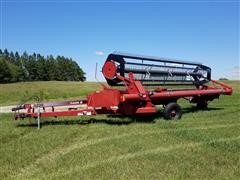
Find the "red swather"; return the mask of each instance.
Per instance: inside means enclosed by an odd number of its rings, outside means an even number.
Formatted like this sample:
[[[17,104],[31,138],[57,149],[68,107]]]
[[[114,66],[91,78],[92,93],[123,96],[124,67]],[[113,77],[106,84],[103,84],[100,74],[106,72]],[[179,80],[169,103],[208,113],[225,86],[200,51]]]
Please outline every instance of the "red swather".
[[[15,116],[16,119],[20,118],[33,117],[33,118],[42,117],[73,116],[104,114],[140,115],[151,115],[157,112],[156,105],[163,105],[165,118],[170,119],[181,118],[181,107],[176,103],[179,98],[184,98],[188,100],[192,103],[196,103],[201,108],[207,108],[207,102],[219,97],[221,94],[232,95],[232,88],[221,82],[210,80],[210,75],[211,69],[200,64],[171,60],[162,60],[150,57],[134,56],[119,54],[114,54],[110,54],[103,67],[102,72],[109,85],[114,85],[123,84],[126,88],[123,90],[115,89],[104,85],[102,90],[92,93],[84,100],[68,101],[48,103],[23,104],[12,110],[17,112]],[[190,76],[193,80],[190,82],[193,82],[196,88],[195,89],[181,90],[168,90],[159,86],[153,90],[147,90],[143,85],[146,81],[153,82],[167,81],[172,82],[175,76],[176,82],[187,82],[191,80],[186,79]],[[134,58],[146,61],[154,61],[174,64],[174,66],[165,65],[159,65],[140,63],[128,63],[122,58]],[[133,68],[132,70],[126,66],[127,64],[134,65],[140,65],[145,68]],[[175,64],[193,65],[198,67],[193,68],[182,66],[177,68]],[[65,110],[56,111],[60,106],[69,108]],[[206,85],[206,82],[212,82],[213,86]],[[171,78],[165,78],[165,76],[171,74]],[[135,74],[137,74],[139,78],[134,78]],[[78,107],[84,105],[83,110]],[[160,70],[156,68],[166,68]],[[26,109],[23,113],[21,109]],[[147,69],[148,65],[152,68]],[[204,73],[207,74],[204,78]],[[146,79],[147,74],[149,77]],[[152,67],[155,67],[154,71]]]

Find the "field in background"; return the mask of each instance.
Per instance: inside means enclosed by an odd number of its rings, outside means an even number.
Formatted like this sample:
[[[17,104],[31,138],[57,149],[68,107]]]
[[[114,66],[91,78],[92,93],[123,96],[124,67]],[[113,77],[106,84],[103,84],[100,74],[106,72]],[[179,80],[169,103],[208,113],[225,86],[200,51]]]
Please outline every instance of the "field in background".
[[[98,83],[94,82],[77,82],[55,81],[37,81],[35,82],[26,82],[18,83],[4,84],[0,84],[0,106],[3,105],[15,105],[26,100],[27,99],[32,96],[36,96],[40,97],[42,101],[57,100],[73,99],[80,98],[85,98],[87,94],[88,94],[96,90],[100,90],[102,86]],[[235,87],[239,89],[240,83],[240,81],[223,81],[226,83]],[[174,89],[174,87],[170,85],[169,89],[170,88]],[[179,86],[176,88],[180,88]]]
[[[39,81],[35,82],[26,82],[20,83],[4,84],[0,84],[0,105],[13,105],[18,104],[18,103],[27,99],[32,96],[37,96],[41,98],[41,100],[45,101],[52,100],[60,100],[85,97],[87,94],[100,88],[100,84],[93,82],[80,82],[48,81]]]
[[[161,113],[151,121],[147,119],[136,119],[104,116],[73,118],[44,119],[42,130],[36,130],[36,124],[35,120],[12,121],[12,114],[0,114],[0,179],[8,178],[27,179],[39,178],[44,179],[68,179],[72,178],[79,179],[147,179],[240,179],[240,86],[239,81],[228,81],[234,88],[234,96],[223,96],[209,104],[208,110],[202,111],[196,111],[195,106],[180,100],[184,113],[182,119],[177,121],[167,121],[162,118]],[[15,102],[27,89],[29,94],[42,88],[46,88],[49,99],[76,97],[82,96],[94,89],[98,89],[97,84],[91,83],[53,82],[49,83],[41,82],[36,82],[23,85],[19,83],[1,86],[0,102],[4,104]],[[11,92],[15,93],[13,97],[6,98]],[[5,95],[1,94],[4,89]]]

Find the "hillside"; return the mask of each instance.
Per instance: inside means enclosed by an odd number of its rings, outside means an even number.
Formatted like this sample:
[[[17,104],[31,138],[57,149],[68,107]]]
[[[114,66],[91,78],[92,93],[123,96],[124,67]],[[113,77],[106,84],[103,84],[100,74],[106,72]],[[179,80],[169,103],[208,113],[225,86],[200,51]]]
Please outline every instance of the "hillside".
[[[35,82],[24,82],[20,83],[2,84],[0,86],[0,105],[13,105],[25,100],[32,96],[39,96],[43,101],[52,100],[60,100],[76,98],[82,98],[86,96],[87,94],[100,88],[100,86],[98,83],[90,82],[74,82],[68,81],[70,82],[64,81],[37,81]]]

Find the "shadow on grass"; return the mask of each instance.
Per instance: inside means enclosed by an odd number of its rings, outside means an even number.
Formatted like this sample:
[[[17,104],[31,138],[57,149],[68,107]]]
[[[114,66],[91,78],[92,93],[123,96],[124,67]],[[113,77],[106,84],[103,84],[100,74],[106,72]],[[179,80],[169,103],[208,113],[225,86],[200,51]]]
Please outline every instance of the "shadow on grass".
[[[149,117],[148,116],[144,117],[137,117],[123,116],[115,115],[117,116],[110,115],[105,118],[95,118],[93,117],[84,119],[60,119],[62,120],[54,119],[42,119],[41,124],[41,126],[56,125],[74,125],[78,124],[79,125],[98,124],[118,125],[127,125],[133,123],[155,123],[154,119],[160,118],[159,114]],[[25,122],[24,124],[18,124],[17,127],[35,127],[37,126],[35,122],[33,123],[34,122],[29,123]]]
[[[133,116],[113,115],[108,115],[104,118],[92,117],[88,117],[77,119],[63,119],[59,120],[55,118],[56,119],[42,119],[41,124],[41,126],[56,125],[79,125],[98,124],[118,125],[127,125],[133,123],[155,123],[157,119],[158,120],[165,120],[163,116],[163,111],[159,111],[159,112],[153,115],[149,116]],[[199,111],[212,111],[221,110],[224,108],[208,108],[204,110],[200,110],[196,107],[192,106],[194,107],[183,108],[182,110],[183,114],[196,112]],[[31,122],[29,123],[25,122],[22,124],[17,124],[17,127],[37,127],[36,122]]]
[[[196,107],[197,106],[193,106],[191,107],[183,108],[182,110],[183,114],[196,112],[205,111],[213,111],[222,110],[225,108],[221,108],[209,107],[206,109],[202,109],[202,110]]]

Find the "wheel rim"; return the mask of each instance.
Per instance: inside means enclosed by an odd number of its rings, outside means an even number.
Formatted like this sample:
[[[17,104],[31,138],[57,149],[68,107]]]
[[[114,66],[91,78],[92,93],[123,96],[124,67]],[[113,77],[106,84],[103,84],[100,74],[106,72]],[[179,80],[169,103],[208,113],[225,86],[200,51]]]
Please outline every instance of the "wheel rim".
[[[170,114],[171,118],[176,118],[177,117],[177,113],[176,110],[172,110]]]

